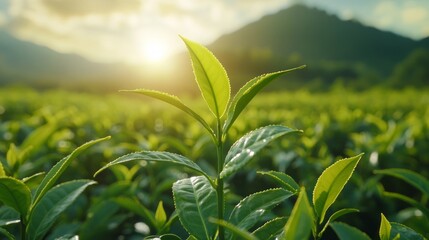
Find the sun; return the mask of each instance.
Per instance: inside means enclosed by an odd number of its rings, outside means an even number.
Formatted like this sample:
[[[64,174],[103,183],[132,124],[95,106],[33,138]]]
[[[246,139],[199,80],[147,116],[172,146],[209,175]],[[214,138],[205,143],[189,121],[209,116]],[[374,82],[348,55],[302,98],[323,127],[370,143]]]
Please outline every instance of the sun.
[[[160,43],[156,41],[152,41],[145,44],[144,45],[142,51],[143,49],[143,57],[147,60],[151,62],[157,62],[162,60],[166,58],[168,52],[165,47]]]
[[[139,48],[140,55],[142,59],[142,61],[149,63],[157,63],[161,62],[166,59],[171,55],[171,50],[168,44],[160,39],[148,39],[146,40],[141,42]]]

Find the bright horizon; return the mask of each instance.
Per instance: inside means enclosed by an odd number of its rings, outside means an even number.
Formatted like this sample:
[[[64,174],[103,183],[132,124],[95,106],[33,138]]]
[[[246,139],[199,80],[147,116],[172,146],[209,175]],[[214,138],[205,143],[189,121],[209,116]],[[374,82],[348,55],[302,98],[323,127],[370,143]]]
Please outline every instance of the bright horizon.
[[[185,47],[178,36],[179,34],[204,44],[208,44],[224,34],[235,30],[266,15],[271,14],[288,7],[297,2],[307,4],[337,15],[343,19],[355,19],[365,24],[396,33],[410,38],[417,39],[429,36],[429,12],[429,1],[414,0],[406,1],[395,0],[391,1],[382,0],[374,1],[369,0],[354,2],[335,0],[322,1],[310,0],[303,1],[281,0],[256,1],[240,0],[233,1],[229,0],[216,1],[208,0],[193,2],[189,0],[180,0],[172,2],[167,0],[93,0],[89,2],[85,0],[0,0],[0,28],[20,39],[32,42],[60,52],[77,54],[95,62],[123,62],[136,64],[161,62],[171,55],[180,51],[184,51]]]

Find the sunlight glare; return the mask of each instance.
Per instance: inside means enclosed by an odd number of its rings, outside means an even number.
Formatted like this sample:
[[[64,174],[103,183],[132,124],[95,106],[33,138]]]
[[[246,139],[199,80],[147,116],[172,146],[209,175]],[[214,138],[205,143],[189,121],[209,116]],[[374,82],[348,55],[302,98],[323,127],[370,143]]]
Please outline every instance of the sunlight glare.
[[[155,63],[160,62],[166,59],[171,53],[167,43],[159,39],[152,39],[141,42],[140,50],[141,56],[143,61],[151,63]]]

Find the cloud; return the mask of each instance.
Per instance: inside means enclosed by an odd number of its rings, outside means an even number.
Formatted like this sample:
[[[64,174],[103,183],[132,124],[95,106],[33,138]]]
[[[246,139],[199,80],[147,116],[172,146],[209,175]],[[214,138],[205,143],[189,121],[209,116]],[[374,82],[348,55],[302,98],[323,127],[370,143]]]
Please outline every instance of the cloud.
[[[403,10],[401,16],[402,19],[405,23],[410,24],[421,23],[419,22],[426,21],[424,22],[428,23],[429,14],[427,9],[425,9],[417,7],[408,7]]]
[[[287,6],[290,0],[268,0],[264,1],[254,0],[219,1],[205,0],[196,1],[192,0],[84,0],[14,0],[10,5],[9,13],[11,17],[7,23],[7,27],[16,37],[43,45],[60,52],[78,54],[94,61],[112,62],[117,61],[138,63],[141,59],[140,50],[148,47],[143,45],[156,41],[161,42],[172,52],[183,51],[184,47],[177,35],[180,34],[206,45],[225,33],[230,32],[268,13],[274,12]]]
[[[134,13],[138,11],[142,5],[141,0],[79,0],[40,0],[41,5],[45,7],[52,13],[62,17],[76,17],[90,15],[108,15],[118,13],[126,14],[130,13]]]
[[[173,52],[186,50],[177,35],[179,34],[207,45],[223,34],[233,31],[250,22],[255,21],[267,14],[274,13],[297,1],[289,0],[198,0],[67,0],[12,0],[8,4],[7,18],[0,16],[0,26],[7,29],[19,38],[43,45],[60,52],[78,54],[94,61],[112,62],[117,61],[138,63],[141,59],[140,50],[148,47],[143,45],[153,42],[162,42],[166,48]],[[333,4],[339,0],[330,0],[331,6],[326,1],[326,6],[331,9],[337,7],[336,13],[342,13],[342,18],[360,17],[368,24],[382,28],[406,33],[411,36],[420,36],[424,33],[418,31],[428,31],[425,23],[429,22],[429,14],[425,8],[415,9],[418,5],[407,4],[397,5],[398,1],[366,1],[364,6],[372,6],[365,11],[358,12],[360,5]]]

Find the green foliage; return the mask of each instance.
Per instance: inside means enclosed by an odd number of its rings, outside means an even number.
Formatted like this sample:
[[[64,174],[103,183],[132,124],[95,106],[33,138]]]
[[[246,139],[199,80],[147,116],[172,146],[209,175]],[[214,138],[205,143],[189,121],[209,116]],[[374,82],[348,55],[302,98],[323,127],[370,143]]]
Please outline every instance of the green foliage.
[[[110,138],[108,137],[95,140],[87,143],[79,147],[68,156],[57,163],[42,180],[34,194],[32,194],[30,188],[25,184],[34,177],[25,178],[25,181],[12,177],[4,176],[0,177],[0,199],[5,205],[14,209],[19,213],[19,221],[12,220],[13,223],[20,223],[22,239],[32,240],[43,239],[58,218],[76,199],[89,185],[95,184],[95,182],[90,180],[80,180],[72,181],[56,185],[54,185],[57,180],[63,173],[70,164],[72,160],[83,151],[96,143]],[[8,150],[9,164],[17,164],[17,162],[10,160],[22,159],[13,157],[17,151],[14,145],[10,145],[12,150]],[[14,239],[13,235],[3,228],[1,233],[9,239]],[[40,139],[33,136],[32,139]]]
[[[286,225],[304,220],[312,214],[312,227],[292,230],[288,227],[288,234],[297,235],[302,231],[305,236],[316,239],[331,238],[334,233],[341,239],[368,239],[365,233],[377,234],[379,219],[376,213],[381,211],[402,224],[391,223],[391,239],[400,233],[401,239],[408,234],[416,238],[428,230],[427,187],[427,143],[428,129],[427,92],[422,90],[392,91],[377,90],[357,93],[346,92],[340,87],[329,93],[310,93],[305,91],[270,93],[259,97],[259,92],[276,78],[290,70],[286,70],[259,76],[253,79],[228,101],[222,117],[209,113],[216,111],[214,102],[223,104],[225,94],[216,92],[211,103],[202,101],[183,99],[157,91],[142,89],[128,91],[163,101],[187,113],[192,118],[187,118],[157,102],[143,103],[123,95],[97,97],[89,95],[50,91],[39,93],[24,89],[18,94],[13,91],[0,89],[0,179],[12,179],[14,184],[1,185],[0,199],[10,199],[3,188],[25,188],[34,194],[27,209],[20,207],[19,201],[8,204],[2,200],[0,208],[0,233],[3,238],[21,237],[20,229],[33,228],[34,234],[47,239],[66,239],[76,235],[81,239],[127,238],[194,239],[243,239],[278,239],[285,234]],[[90,180],[78,180],[82,186],[64,193],[64,201],[58,202],[63,214],[37,217],[40,221],[30,220],[42,203],[48,203],[47,196],[52,199],[51,191],[61,194],[56,184],[74,179],[86,179],[95,172],[99,183],[86,194],[78,194]],[[112,141],[93,149],[92,155],[79,155],[79,161],[75,161],[79,143],[104,135],[114,135]],[[313,201],[303,201],[301,186],[312,190],[315,182]],[[302,130],[299,141],[281,138],[286,135],[293,137],[298,131],[281,125],[291,124]],[[354,213],[361,209],[361,214],[348,215],[348,223],[358,226],[363,230],[339,222],[346,214]],[[202,56],[206,48],[199,48],[192,61],[202,58],[209,62],[211,58]],[[200,222],[206,224],[206,231],[192,222],[198,217]],[[195,72],[206,72],[208,64],[202,64]],[[357,160],[359,152],[367,152],[367,159]],[[395,199],[404,201],[411,207],[404,209]],[[356,156],[349,159],[337,161],[339,156]],[[27,217],[21,221],[21,211],[27,211]],[[387,192],[382,188],[392,189],[392,183],[396,193]],[[39,132],[42,140],[38,140],[32,132]],[[206,85],[213,80],[201,78]],[[69,200],[79,195],[67,208]],[[178,210],[178,205],[191,211]],[[420,191],[408,188],[409,183]],[[191,179],[199,179],[193,186]],[[171,185],[175,199],[171,198]],[[386,175],[406,181],[398,181]],[[391,169],[410,168],[400,171]],[[358,172],[353,172],[358,163]],[[14,191],[18,196],[23,192]]]
[[[381,214],[381,222],[380,226],[379,233],[380,240],[390,240],[391,229],[391,225],[389,221],[387,220],[383,214]]]
[[[52,226],[54,222],[65,209],[72,204],[75,200],[88,186],[97,183],[89,180],[77,180],[60,184],[56,186],[51,189],[44,195],[40,201],[34,208],[29,218],[29,223],[26,229],[27,237],[29,240],[42,239],[43,237]]]
[[[401,62],[395,67],[389,81],[392,86],[399,88],[408,86],[419,87],[428,87],[429,72],[428,67],[429,59],[429,50],[423,48],[421,49],[417,49],[413,51]]]
[[[234,96],[230,104],[229,103],[227,118],[223,127],[224,133],[228,132],[229,129],[235,121],[240,114],[254,97],[266,86],[272,81],[278,77],[288,72],[295,70],[304,68],[306,66],[301,66],[301,67],[262,75],[255,78],[246,83]]]
[[[0,177],[0,201],[18,211],[22,216],[26,216],[30,206],[31,200],[31,193],[29,188],[21,181],[17,179],[10,177]]]
[[[234,175],[238,170],[244,166],[264,147],[276,139],[287,134],[300,131],[277,125],[263,127],[249,133],[233,144],[226,156],[222,155],[228,131],[243,110],[260,90],[275,78],[294,69],[261,76],[252,80],[237,93],[230,103],[230,83],[224,68],[212,53],[201,45],[182,37],[191,57],[195,78],[201,93],[209,109],[213,113],[216,126],[212,129],[201,116],[182,103],[179,98],[165,93],[149,90],[140,89],[132,91],[138,93],[164,101],[186,112],[203,125],[209,133],[216,148],[217,168],[215,176],[211,176],[198,165],[185,157],[180,155],[166,152],[154,152],[144,151],[123,156],[111,162],[96,172],[96,174],[105,169],[118,164],[139,160],[162,162],[172,165],[178,165],[187,167],[202,175],[176,181],[173,185],[174,204],[182,225],[192,237],[199,239],[212,239],[216,236],[221,240],[225,239],[225,228],[229,229],[231,233],[247,239],[249,235],[244,231],[253,226],[258,220],[267,211],[294,194],[289,191],[278,189],[269,190],[251,195],[244,199],[233,209],[229,219],[232,223],[226,222],[225,209],[224,178]],[[266,198],[274,198],[267,203]]]
[[[185,38],[181,37],[187,47],[192,60],[192,65],[195,77],[203,97],[210,109],[217,119],[221,118],[225,112],[230,98],[230,83],[226,72],[222,65],[210,51],[201,45]]]
[[[240,201],[234,208],[229,218],[229,222],[242,229],[247,230],[254,226],[267,212],[290,197],[294,195],[294,193],[285,190],[278,188],[280,189],[271,189],[256,193],[250,195]],[[269,201],[266,200],[269,199]]]
[[[347,182],[350,178],[362,155],[362,154],[357,156],[346,159],[341,160],[335,163],[325,170],[320,177],[319,177],[313,192],[313,203],[315,207],[315,212],[320,220],[319,223],[323,222],[327,209],[334,203],[336,199]]]
[[[403,180],[412,185],[418,189],[424,194],[429,197],[429,181],[421,175],[410,170],[404,169],[384,169],[382,170],[377,170],[373,171],[377,174],[380,174],[392,176]]]
[[[260,171],[257,173],[268,176],[275,180],[277,182],[286,190],[296,193],[298,192],[300,187],[299,186],[292,177],[282,172],[271,171],[265,172]]]
[[[295,240],[304,239],[308,239],[312,231],[315,222],[315,218],[313,214],[313,209],[310,204],[306,193],[305,188],[301,187],[299,195],[291,214],[284,228],[284,239],[290,239]]]
[[[225,159],[225,166],[223,170],[220,174],[220,177],[223,178],[227,177],[235,173],[250,161],[254,156],[257,153],[263,148],[271,142],[276,139],[287,134],[295,132],[299,132],[299,130],[294,130],[287,127],[281,126],[271,125],[273,126],[268,126],[257,129],[247,134],[234,143],[228,152]]]
[[[215,224],[209,222],[209,218],[217,218],[217,198],[215,189],[209,183],[206,178],[199,176],[201,177],[194,177],[180,180],[174,183],[173,188],[173,194],[175,202],[176,210],[178,213],[180,221],[187,231],[198,239],[212,239],[216,230]]]
[[[339,238],[341,240],[369,240],[372,239],[368,237],[368,235],[356,228],[344,223],[338,222],[332,222],[330,225],[333,229]]]

